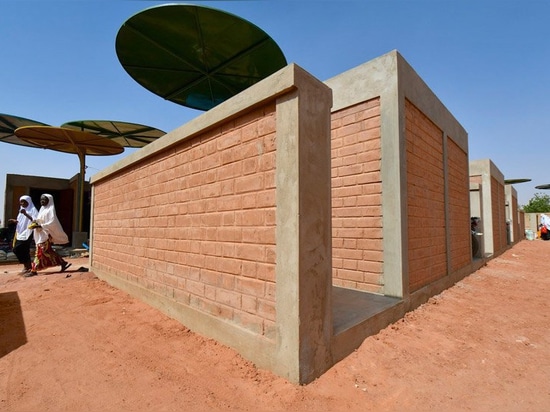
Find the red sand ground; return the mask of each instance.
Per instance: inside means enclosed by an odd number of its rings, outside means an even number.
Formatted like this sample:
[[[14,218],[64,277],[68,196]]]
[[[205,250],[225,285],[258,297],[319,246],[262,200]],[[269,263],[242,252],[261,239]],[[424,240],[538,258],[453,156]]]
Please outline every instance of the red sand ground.
[[[19,265],[0,266],[0,411],[226,411],[550,411],[550,323],[549,312],[550,272],[547,261],[550,253],[550,241],[523,241],[479,270],[378,334],[369,338],[352,354],[308,386],[296,386],[266,371],[257,369],[231,349],[193,333],[177,322],[96,278],[92,272],[73,272],[80,266],[88,264],[86,259],[72,259],[71,278],[51,270],[28,280],[17,276]]]

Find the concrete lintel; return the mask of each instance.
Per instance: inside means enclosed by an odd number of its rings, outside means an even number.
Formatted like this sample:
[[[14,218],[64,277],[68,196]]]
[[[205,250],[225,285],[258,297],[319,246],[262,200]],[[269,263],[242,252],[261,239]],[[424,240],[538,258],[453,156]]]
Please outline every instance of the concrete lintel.
[[[478,183],[470,183],[469,186],[471,192],[474,191],[479,191],[481,189],[481,185]]]
[[[491,159],[480,159],[478,160],[470,160],[469,165],[469,170],[470,176],[481,175],[483,180],[483,178],[492,177],[496,179],[500,184],[504,185],[504,175],[497,166],[493,163]]]

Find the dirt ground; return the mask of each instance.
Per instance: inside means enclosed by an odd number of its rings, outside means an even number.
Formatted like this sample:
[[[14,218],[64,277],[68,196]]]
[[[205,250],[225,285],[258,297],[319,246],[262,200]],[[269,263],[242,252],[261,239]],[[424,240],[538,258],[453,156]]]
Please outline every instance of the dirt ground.
[[[0,265],[0,411],[226,411],[550,411],[550,270],[546,267],[550,249],[550,241],[523,241],[487,265],[374,336],[367,338],[357,350],[309,385],[297,386],[254,366],[231,349],[193,333],[177,322],[96,278],[92,272],[77,272],[78,267],[87,266],[87,258],[70,259],[72,266],[67,273],[57,273],[55,268],[32,278],[20,278],[18,265]]]

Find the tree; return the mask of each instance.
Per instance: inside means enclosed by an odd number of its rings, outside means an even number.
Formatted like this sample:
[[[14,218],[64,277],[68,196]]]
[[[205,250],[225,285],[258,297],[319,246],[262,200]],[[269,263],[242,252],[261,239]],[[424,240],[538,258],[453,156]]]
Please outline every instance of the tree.
[[[523,211],[527,213],[543,213],[550,212],[550,196],[545,194],[539,193],[535,193],[534,197],[530,199],[528,203],[522,207]]]

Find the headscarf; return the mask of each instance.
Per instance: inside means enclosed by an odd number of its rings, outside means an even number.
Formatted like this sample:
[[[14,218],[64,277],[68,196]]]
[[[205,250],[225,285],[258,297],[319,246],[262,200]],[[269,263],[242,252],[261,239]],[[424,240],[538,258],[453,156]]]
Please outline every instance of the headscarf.
[[[44,194],[42,195],[48,198],[48,204],[42,206],[35,221],[42,227],[35,230],[35,241],[38,243],[43,243],[47,240],[47,236],[50,235],[54,244],[65,244],[69,242],[68,237],[64,231],[57,217],[53,197],[51,194]]]
[[[28,229],[29,224],[37,217],[38,211],[33,203],[31,197],[27,195],[22,195],[19,199],[20,202],[24,200],[28,203],[27,207],[20,206],[19,210],[25,209],[28,215],[32,216],[32,220],[20,212],[17,217],[16,234],[16,239],[23,241],[29,239],[32,233],[32,229]]]

